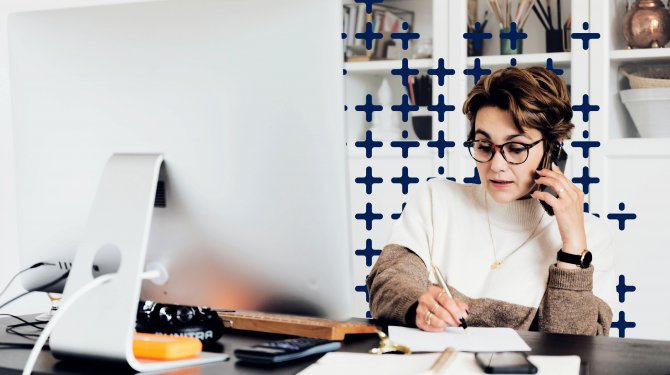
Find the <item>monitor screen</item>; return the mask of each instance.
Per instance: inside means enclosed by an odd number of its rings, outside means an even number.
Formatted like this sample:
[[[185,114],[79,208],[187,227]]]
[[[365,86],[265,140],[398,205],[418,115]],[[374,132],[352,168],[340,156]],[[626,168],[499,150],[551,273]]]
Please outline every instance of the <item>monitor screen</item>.
[[[146,263],[158,262],[168,269],[169,279],[163,286],[144,281],[142,298],[171,303],[238,309],[303,311],[310,314],[335,317],[350,316],[351,270],[342,66],[341,3],[336,0],[173,0],[12,14],[9,21],[11,92],[16,168],[19,244],[22,266],[45,260],[60,265],[25,274],[24,286],[30,290],[59,275],[73,258],[85,228],[106,161],[115,153],[159,153],[164,155],[165,207],[154,208]],[[106,259],[98,265],[104,271]]]

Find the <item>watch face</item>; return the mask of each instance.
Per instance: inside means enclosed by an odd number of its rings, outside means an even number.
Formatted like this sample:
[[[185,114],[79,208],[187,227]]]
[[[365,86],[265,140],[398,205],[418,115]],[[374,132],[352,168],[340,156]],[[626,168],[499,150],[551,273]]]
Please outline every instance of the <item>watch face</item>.
[[[588,268],[592,261],[592,254],[590,251],[586,251],[582,258],[582,268]]]

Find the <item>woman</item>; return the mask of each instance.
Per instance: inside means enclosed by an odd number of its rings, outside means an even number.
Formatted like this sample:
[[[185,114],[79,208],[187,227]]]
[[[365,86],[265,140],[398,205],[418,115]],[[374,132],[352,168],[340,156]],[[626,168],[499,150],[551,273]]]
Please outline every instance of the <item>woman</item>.
[[[469,150],[476,163],[481,181],[479,185],[456,184],[443,179],[433,179],[417,188],[396,224],[389,241],[367,279],[372,316],[430,331],[440,331],[449,326],[458,326],[460,318],[465,318],[468,326],[494,326],[528,330],[589,335],[608,335],[612,317],[611,309],[604,300],[613,301],[616,283],[614,279],[612,239],[604,222],[584,212],[584,194],[550,161],[549,152],[570,136],[572,111],[565,83],[549,70],[539,67],[525,69],[511,68],[499,70],[479,81],[464,103],[463,111],[470,120]],[[453,299],[440,288],[429,270],[435,263],[446,277]],[[539,189],[541,184],[553,188],[558,197]],[[539,202],[545,202],[553,211],[553,216],[548,214]]]

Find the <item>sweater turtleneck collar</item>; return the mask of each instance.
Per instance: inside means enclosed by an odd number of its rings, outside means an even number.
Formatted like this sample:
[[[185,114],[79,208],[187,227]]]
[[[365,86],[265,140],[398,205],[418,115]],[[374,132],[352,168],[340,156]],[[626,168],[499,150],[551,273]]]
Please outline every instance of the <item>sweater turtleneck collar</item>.
[[[502,204],[495,201],[488,193],[482,184],[480,190],[479,195],[484,213],[486,215],[487,206],[491,225],[509,230],[532,230],[544,214],[544,210],[538,200],[531,198],[522,199]]]

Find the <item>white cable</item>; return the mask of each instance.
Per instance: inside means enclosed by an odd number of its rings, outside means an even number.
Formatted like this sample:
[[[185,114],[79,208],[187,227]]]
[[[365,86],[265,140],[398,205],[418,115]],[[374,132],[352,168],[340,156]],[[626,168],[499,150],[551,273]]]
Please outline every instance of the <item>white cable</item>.
[[[25,366],[21,375],[29,375],[31,374],[37,359],[52,330],[60,319],[71,306],[81,297],[90,291],[103,284],[111,280],[117,274],[106,274],[98,277],[83,286],[70,295],[51,318],[41,333],[31,351]],[[141,276],[142,279],[151,279],[161,276],[157,271],[149,271],[143,273]]]

